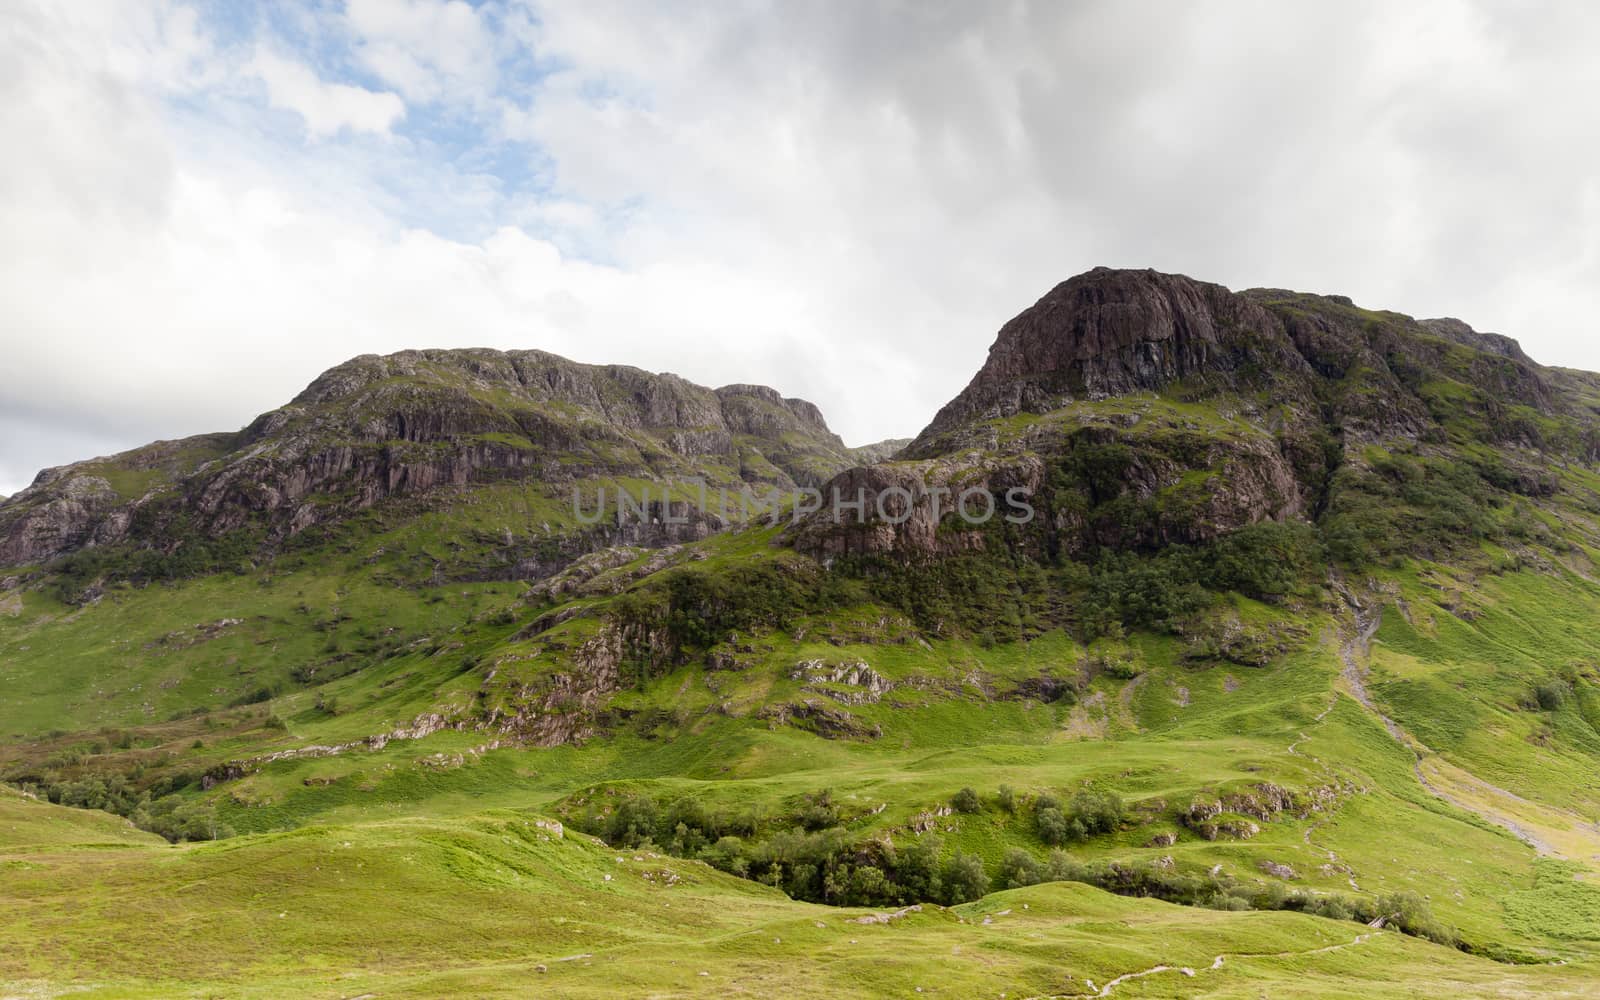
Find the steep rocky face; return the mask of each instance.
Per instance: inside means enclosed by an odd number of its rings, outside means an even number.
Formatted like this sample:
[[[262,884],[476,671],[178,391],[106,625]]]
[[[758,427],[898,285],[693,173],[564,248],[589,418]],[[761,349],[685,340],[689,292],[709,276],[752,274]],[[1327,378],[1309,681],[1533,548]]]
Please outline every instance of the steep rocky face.
[[[1216,390],[1250,388],[1275,380],[1283,391],[1303,385],[1310,372],[1286,334],[1277,316],[1220,286],[1151,271],[1126,271],[1098,268],[1063,282],[1001,328],[986,362],[964,391],[948,404],[906,451],[907,457],[929,457],[955,444],[945,436],[977,421],[1051,411],[1069,403],[1162,388],[1189,378]]]
[[[607,477],[700,478],[725,487],[753,481],[783,489],[820,482],[853,462],[813,405],[758,386],[731,386],[714,391],[673,376],[621,366],[582,365],[539,351],[409,351],[356,358],[322,374],[288,405],[263,415],[240,433],[173,443],[42,473],[31,487],[0,506],[0,565],[38,564],[82,548],[131,538],[156,547],[179,544],[192,531],[212,538],[249,526],[277,539],[397,496],[506,480],[559,484]]]
[[[1014,487],[1033,497],[1044,484],[1045,466],[1036,456],[1008,456],[985,459],[972,454],[945,461],[897,462],[852,468],[838,475],[823,488],[823,509],[799,522],[789,535],[797,549],[824,559],[840,556],[891,553],[915,555],[949,555],[983,548],[990,537],[981,531],[941,530],[941,525],[960,525],[961,493],[975,489],[990,497],[1002,497]],[[975,518],[987,510],[969,499],[969,511]],[[1022,510],[1002,512],[997,503],[996,516],[1023,516]]]
[[[4,538],[0,540],[0,564],[20,565],[52,558],[58,554],[120,537],[126,531],[129,514],[121,509],[126,502],[103,477],[75,473],[67,469],[44,470],[31,487],[18,494],[15,512],[10,512]]]
[[[1458,320],[1425,320],[1358,308],[1349,299],[1262,288],[1240,293],[1177,275],[1099,268],[1062,283],[1001,328],[981,371],[892,462],[843,472],[823,488],[825,497],[865,498],[864,508],[826,506],[789,534],[798,549],[820,556],[893,554],[917,559],[998,545],[1051,554],[1203,542],[1262,520],[1317,519],[1335,491],[1370,473],[1369,456],[1393,449],[1485,469],[1484,446],[1496,450],[1486,473],[1496,487],[1535,496],[1553,490],[1544,455],[1588,461],[1600,458],[1595,385],[1577,374],[1537,366],[1509,338],[1480,333]],[[948,499],[936,509],[937,493],[952,486],[1001,499],[1008,489],[1024,486],[1037,513],[1028,523],[984,530],[963,522]]]
[[[809,401],[783,397],[770,387],[736,384],[715,390],[722,418],[732,435],[732,444],[739,454],[741,477],[754,482],[778,482],[767,466],[775,466],[796,485],[817,487],[831,475],[856,461],[850,450],[829,429],[819,409]]]
[[[818,436],[836,443],[835,447],[842,450],[844,445],[828,428],[821,412],[815,405],[802,399],[782,397],[776,390],[765,386],[742,384],[733,384],[715,390],[723,419],[734,433],[774,439],[786,432],[796,432]]]
[[[1484,423],[1472,431],[1492,444],[1521,443],[1537,448],[1545,445],[1530,428],[1505,417],[1516,406],[1559,419],[1587,418],[1587,410],[1554,384],[1551,371],[1531,362],[1512,339],[1478,332],[1458,320],[1415,320],[1401,314],[1360,309],[1343,296],[1318,296],[1273,289],[1257,289],[1239,293],[1278,314],[1295,347],[1316,374],[1317,398],[1346,436],[1365,442],[1430,440],[1438,444],[1448,439],[1451,421],[1470,415]]]
[[[911,438],[894,438],[851,449],[851,456],[858,464],[869,465],[892,460],[912,442]]]
[[[1421,327],[1441,337],[1486,353],[1494,354],[1530,365],[1535,364],[1524,352],[1517,340],[1500,334],[1477,331],[1461,320],[1449,317],[1418,321]]]

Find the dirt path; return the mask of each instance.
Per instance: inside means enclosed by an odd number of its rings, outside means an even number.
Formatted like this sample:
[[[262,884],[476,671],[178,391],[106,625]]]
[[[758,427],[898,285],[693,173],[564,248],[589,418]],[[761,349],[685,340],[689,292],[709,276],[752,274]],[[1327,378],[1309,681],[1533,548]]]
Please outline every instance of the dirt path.
[[[1382,623],[1382,608],[1368,609],[1351,593],[1341,587],[1340,592],[1356,615],[1356,633],[1340,647],[1339,654],[1343,665],[1342,676],[1348,688],[1358,702],[1379,718],[1392,737],[1414,754],[1413,770],[1418,780],[1429,793],[1463,811],[1477,816],[1508,831],[1545,856],[1560,856],[1560,852],[1549,843],[1512,818],[1483,804],[1469,802],[1441,787],[1424,772],[1423,762],[1436,755],[1429,748],[1407,732],[1376,706],[1366,685],[1366,671],[1359,660],[1368,658],[1371,642]],[[1474,775],[1471,779],[1492,794],[1518,801],[1527,801]]]
[[[1195,968],[1160,964],[1147,969],[1121,975],[1096,988],[1092,981],[1085,980],[1091,992],[1052,994],[1029,997],[1024,1000],[1074,1000],[1085,997],[1101,998],[1110,996],[1117,987],[1130,981],[1169,972],[1177,972],[1187,977],[1194,977],[1199,974]],[[1305,957],[1336,952],[1360,945],[1382,932],[1370,931],[1357,936],[1351,941],[1307,950],[1272,953],[1225,953],[1217,955],[1209,967],[1201,971],[1215,971],[1223,968],[1226,960],[1230,957],[1236,961],[1247,961],[1253,959],[1280,959]]]

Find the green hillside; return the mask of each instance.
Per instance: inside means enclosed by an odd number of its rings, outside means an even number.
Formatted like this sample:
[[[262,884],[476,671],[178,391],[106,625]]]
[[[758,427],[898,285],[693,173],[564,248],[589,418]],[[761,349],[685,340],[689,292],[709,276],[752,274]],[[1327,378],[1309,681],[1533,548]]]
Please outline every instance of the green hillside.
[[[984,368],[916,440],[846,450],[809,405],[754,386],[702,389],[669,377],[496,352],[423,352],[350,362],[247,430],[56,470],[0,508],[11,565],[0,576],[0,779],[0,995],[209,996],[1096,996],[1586,996],[1600,971],[1600,612],[1597,376],[1537,366],[1507,339],[1288,291],[1231,292],[1176,276],[1099,270],[1068,281],[1003,328]],[[673,502],[634,523],[587,524],[571,509],[571,490],[664,488]],[[930,490],[1028,500],[1033,518],[968,523]],[[761,509],[686,521],[702,483],[761,491]],[[869,498],[844,518],[806,509],[810,488]]]

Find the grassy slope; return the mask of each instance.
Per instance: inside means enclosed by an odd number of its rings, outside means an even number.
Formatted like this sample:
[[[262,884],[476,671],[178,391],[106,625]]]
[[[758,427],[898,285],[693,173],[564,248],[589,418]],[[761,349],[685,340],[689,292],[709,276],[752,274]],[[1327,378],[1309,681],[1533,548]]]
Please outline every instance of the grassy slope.
[[[165,844],[160,838],[138,830],[125,820],[99,811],[63,808],[25,796],[6,786],[0,786],[0,854],[8,857],[69,848],[120,847],[134,845],[152,846]],[[10,862],[20,869],[27,864],[18,860]]]
[[[905,996],[1087,995],[1119,976],[1173,966],[1119,985],[1118,996],[1190,994],[1201,983],[1209,996],[1386,996],[1496,993],[1503,996],[1580,996],[1586,971],[1573,967],[1509,968],[1390,933],[1290,914],[1225,914],[1115,897],[1081,885],[1057,884],[1001,893],[950,911],[932,907],[886,923],[859,923],[868,912],[806,905],[692,862],[640,853],[619,854],[579,834],[556,837],[528,813],[498,812],[460,820],[404,820],[306,829],[203,845],[30,852],[19,865],[13,846],[0,847],[7,921],[0,925],[0,990],[52,996],[51,983],[74,982],[73,995],[131,997],[241,996],[525,996],[537,990],[568,996]],[[26,803],[64,827],[72,824],[44,805]]]
[[[557,848],[521,840],[515,825],[616,787],[773,809],[831,787],[859,837],[894,834],[968,785],[986,798],[981,813],[939,819],[948,844],[995,862],[1012,846],[1043,853],[1028,821],[993,804],[997,787],[1064,793],[1087,783],[1118,790],[1142,818],[1127,830],[1073,848],[1082,859],[1171,859],[1179,868],[1263,881],[1265,863],[1293,867],[1291,885],[1352,895],[1416,889],[1467,938],[1573,962],[1566,970],[1515,970],[1387,934],[1345,952],[1233,962],[1205,975],[1218,994],[1385,995],[1354,968],[1393,967],[1444,992],[1555,995],[1600,956],[1600,891],[1480,817],[1431,795],[1417,780],[1413,754],[1341,688],[1338,632],[1351,624],[1324,609],[1296,613],[1312,643],[1266,669],[1183,661],[1173,640],[1146,636],[1088,650],[1058,632],[990,648],[962,641],[905,642],[892,613],[866,606],[837,611],[799,635],[761,635],[754,664],[738,674],[681,668],[615,700],[642,720],[579,748],[489,749],[485,733],[459,732],[273,765],[205,794],[243,838],[213,846],[83,851],[65,844],[149,840],[106,816],[1,799],[0,846],[27,861],[8,865],[0,891],[30,915],[10,927],[1,981],[111,983],[107,996],[251,988],[259,995],[514,993],[530,976],[566,976],[569,995],[605,995],[608,982],[681,992],[901,995],[916,984],[970,996],[972,983],[1008,982],[1011,995],[1069,991],[1058,970],[1096,981],[1163,962],[1207,966],[1218,951],[1300,952],[1353,938],[1359,926],[1285,914],[1224,914],[1116,899],[1081,886],[1019,889],[956,912],[849,932],[874,945],[859,959],[813,923],[845,919],[677,859],[648,862],[691,875],[707,925],[684,925],[662,898],[577,902],[570,866],[601,882],[610,854],[574,836]],[[0,700],[0,760],[27,761],[86,747],[83,771],[165,761],[195,769],[289,747],[335,744],[394,729],[478,686],[463,664],[502,651],[523,620],[516,583],[428,583],[434,566],[473,562],[455,512],[392,526],[375,519],[348,534],[319,565],[112,592],[86,613],[34,592],[16,594],[0,620],[0,677],[17,696]],[[1579,574],[1553,570],[1464,578],[1430,565],[1390,575],[1388,609],[1373,647],[1370,687],[1383,709],[1433,752],[1424,767],[1462,769],[1581,826],[1600,815],[1593,775],[1595,718],[1581,691],[1552,713],[1521,705],[1535,680],[1600,659],[1587,627],[1600,589]],[[753,717],[759,706],[804,695],[790,668],[805,659],[866,662],[898,687],[882,701],[849,710],[884,733],[875,741],[831,741]],[[1312,820],[1271,822],[1251,841],[1204,841],[1176,826],[1171,813],[1189,799],[1268,779],[1298,789],[1340,780],[1361,790]],[[1143,673],[1134,681],[1101,675],[1075,706],[1002,698],[1019,681],[1109,654],[1131,660]],[[355,912],[384,915],[382,930],[342,928],[353,885],[323,876],[335,842],[377,866]],[[491,862],[526,877],[459,875],[439,842],[484,840]],[[1024,899],[1035,926],[1003,937],[958,919],[1004,908]],[[766,532],[713,539],[705,565],[747,559],[767,547]],[[535,516],[490,497],[471,508],[485,536]],[[1156,975],[1119,986],[1119,996],[1185,989],[1173,976]],[[194,957],[161,945],[159,930],[199,929]],[[590,905],[605,913],[587,931],[606,951],[564,928]],[[1263,621],[1278,613],[1237,599],[1236,616]],[[269,703],[227,707],[265,685],[279,692]],[[169,913],[129,907],[164,894],[176,899]],[[87,884],[101,904],[66,918]],[[469,927],[441,955],[439,926]],[[1160,830],[1180,834],[1172,847],[1144,846]],[[932,975],[953,948],[972,959]],[[413,854],[424,875],[390,868]],[[1581,838],[1560,845],[1580,864]],[[564,885],[560,901],[535,886]],[[34,832],[6,839],[4,824]]]

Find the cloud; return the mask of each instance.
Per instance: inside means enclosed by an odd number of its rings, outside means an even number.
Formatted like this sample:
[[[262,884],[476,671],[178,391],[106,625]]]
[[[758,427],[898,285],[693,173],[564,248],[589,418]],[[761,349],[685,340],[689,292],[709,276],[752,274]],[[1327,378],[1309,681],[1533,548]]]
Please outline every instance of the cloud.
[[[240,6],[226,26],[178,1],[39,3],[10,7],[0,39],[0,131],[26,138],[27,155],[0,159],[0,349],[18,372],[0,385],[0,438],[0,493],[17,489],[16,469],[164,437],[240,426],[346,356],[424,346],[538,347],[586,360],[671,370],[705,384],[757,380],[814,400],[851,443],[915,433],[979,366],[998,326],[1061,279],[1098,264],[1163,267],[1239,287],[1265,284],[1348,294],[1366,305],[1461,318],[1518,337],[1539,360],[1600,369],[1600,179],[1600,125],[1571,111],[1572,95],[1600,90],[1600,10],[1570,4],[1513,10],[1493,2],[1334,5],[1093,3],[682,4],[363,2],[304,8],[289,25]]]
[[[497,56],[493,39],[475,7],[460,0],[348,0],[345,11],[346,26],[358,39],[357,58],[366,67],[414,102],[447,99],[485,100],[491,95],[497,75]]]
[[[296,112],[303,120],[311,137],[327,137],[346,129],[359,132],[386,133],[405,115],[405,104],[398,95],[386,92],[376,92],[348,84],[323,82],[308,66],[263,50],[257,52],[248,69],[264,81],[270,106]]]

